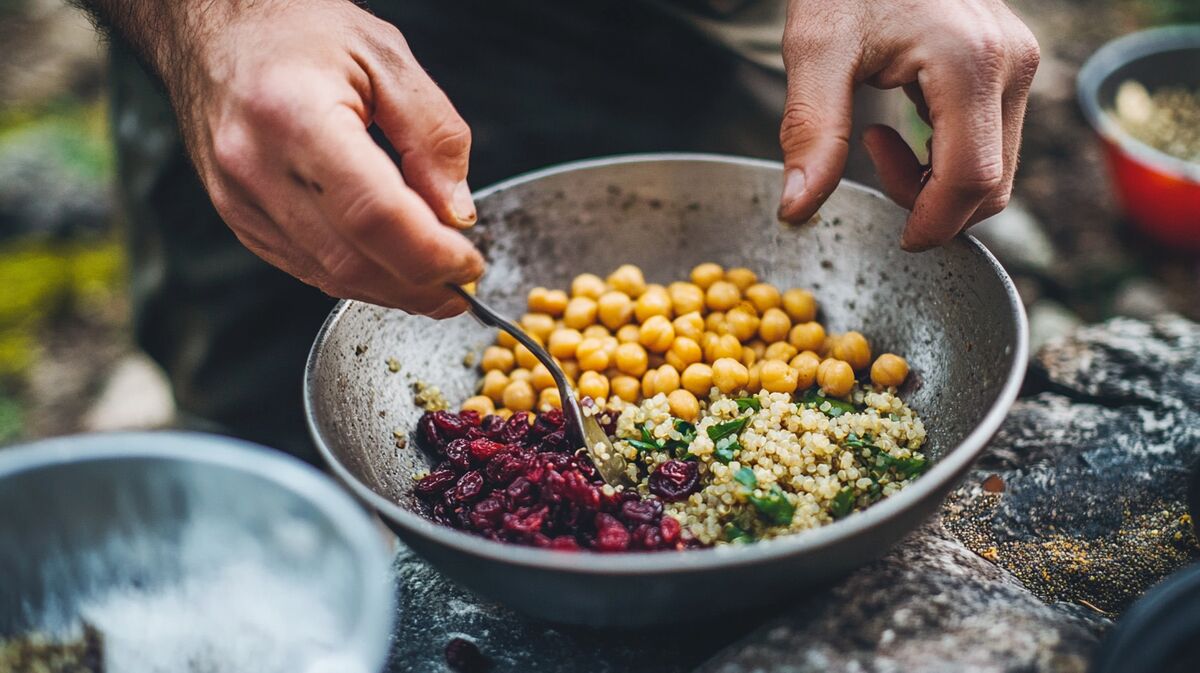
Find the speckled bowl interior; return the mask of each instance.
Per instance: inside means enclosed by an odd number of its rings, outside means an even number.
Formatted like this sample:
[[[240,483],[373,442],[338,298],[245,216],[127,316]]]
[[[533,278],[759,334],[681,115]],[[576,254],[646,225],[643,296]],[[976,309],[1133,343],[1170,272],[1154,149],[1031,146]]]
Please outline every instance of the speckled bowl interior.
[[[912,373],[901,392],[925,420],[934,468],[911,488],[913,501],[944,491],[982,447],[1016,394],[1026,358],[1024,314],[1010,280],[977,241],[962,236],[945,247],[918,255],[903,252],[897,244],[906,213],[873,190],[843,181],[812,222],[797,226],[781,224],[774,216],[781,181],[778,163],[699,155],[642,155],[566,165],[501,183],[477,196],[481,219],[471,234],[489,262],[478,295],[509,315],[520,316],[530,287],[565,287],[581,271],[604,275],[623,262],[641,266],[649,282],[665,283],[685,277],[693,266],[704,261],[752,268],[764,280],[780,286],[810,288],[819,299],[821,320],[830,331],[862,330],[876,352],[896,352],[909,359]],[[338,474],[420,550],[431,541],[523,563],[557,565],[554,552],[507,547],[436,527],[414,517],[413,475],[431,463],[409,438],[422,411],[414,401],[413,385],[436,384],[453,405],[473,394],[480,376],[471,359],[494,340],[494,333],[465,316],[441,322],[356,302],[344,302],[336,308],[316,341],[306,376],[306,397],[314,437]],[[597,556],[582,563],[598,572],[624,568],[629,559]],[[666,569],[672,561],[634,553],[648,564],[628,567]],[[761,547],[784,548],[794,539],[723,552],[725,559]],[[828,528],[849,536],[855,515]],[[656,556],[689,557],[713,552],[701,551]],[[792,536],[837,535],[823,530]],[[393,357],[400,365],[395,373],[387,365]]]

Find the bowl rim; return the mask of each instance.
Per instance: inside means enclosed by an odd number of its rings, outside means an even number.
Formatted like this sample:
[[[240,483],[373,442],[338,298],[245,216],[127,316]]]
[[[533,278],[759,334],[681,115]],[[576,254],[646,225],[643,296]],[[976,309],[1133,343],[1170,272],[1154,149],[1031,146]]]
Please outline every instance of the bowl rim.
[[[363,590],[358,598],[360,607],[347,631],[347,640],[354,644],[349,650],[367,657],[364,663],[379,668],[385,660],[394,616],[394,598],[391,590],[390,553],[372,519],[352,497],[317,469],[287,454],[244,440],[198,432],[164,430],[160,431],[123,431],[77,434],[38,440],[0,449],[0,482],[21,475],[68,465],[117,461],[157,460],[186,462],[227,469],[256,477],[274,485],[309,503],[329,519],[351,550],[363,575]]]
[[[306,364],[303,394],[307,424],[317,448],[336,476],[384,517],[400,525],[406,531],[461,553],[505,564],[558,572],[591,575],[638,575],[695,572],[755,565],[818,550],[886,524],[907,509],[912,508],[966,470],[1000,426],[1021,387],[1028,360],[1028,327],[1024,308],[1012,280],[992,254],[975,238],[963,233],[958,237],[984,259],[1004,286],[1017,335],[1012,362],[1001,392],[973,430],[911,485],[865,509],[826,526],[755,543],[670,552],[568,553],[493,541],[432,522],[381,495],[356,478],[333,454],[315,420],[315,374],[333,330],[351,308],[364,302],[340,300],[318,332]],[[477,200],[522,184],[562,173],[617,165],[655,163],[713,163],[771,169],[783,174],[781,162],[728,155],[674,152],[629,154],[568,162],[518,175],[474,193]],[[887,200],[879,191],[844,179],[841,183],[877,198]]]
[[[1097,134],[1104,140],[1113,144],[1131,158],[1157,171],[1182,180],[1200,183],[1200,162],[1191,162],[1161,151],[1135,138],[1123,129],[1101,106],[1098,96],[1099,87],[1116,69],[1145,57],[1168,51],[1189,50],[1200,50],[1200,24],[1178,24],[1147,29],[1131,33],[1107,42],[1089,57],[1077,74],[1076,81],[1077,99],[1086,119]]]

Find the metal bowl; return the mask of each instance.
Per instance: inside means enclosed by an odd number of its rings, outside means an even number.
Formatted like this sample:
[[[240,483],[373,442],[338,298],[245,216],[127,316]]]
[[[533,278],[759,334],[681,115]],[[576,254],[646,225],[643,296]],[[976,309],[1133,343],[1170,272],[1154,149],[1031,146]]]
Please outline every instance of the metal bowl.
[[[906,213],[875,191],[846,181],[831,195],[815,223],[791,227],[775,220],[782,166],[772,162],[708,155],[671,154],[629,156],[573,163],[521,176],[478,193],[481,219],[472,234],[490,263],[478,293],[503,311],[519,316],[531,286],[566,287],[574,275],[587,271],[603,274],[626,262],[641,265],[649,281],[663,283],[683,277],[702,260],[753,268],[766,282],[813,289],[822,307],[821,318],[833,332],[860,328],[878,350],[905,354],[914,372],[903,394],[925,419],[934,466],[901,493],[824,528],[760,543],[672,553],[566,553],[495,543],[423,519],[411,491],[414,473],[431,465],[413,441],[396,441],[412,431],[421,413],[410,386],[418,381],[438,385],[453,404],[472,394],[479,375],[463,358],[493,342],[494,335],[465,316],[439,322],[356,302],[343,302],[333,311],[315,341],[305,376],[305,396],[312,435],[335,473],[380,514],[407,544],[462,586],[535,616],[574,624],[634,626],[696,619],[771,602],[817,586],[875,557],[931,514],[992,436],[1018,392],[1027,360],[1027,327],[1022,305],[1007,274],[978,242],[964,235],[943,248],[917,255],[902,252],[897,242]],[[394,356],[401,366],[395,374],[384,363]]]
[[[100,631],[106,669],[142,673],[190,671],[212,672],[372,673],[383,668],[393,612],[388,553],[379,530],[354,500],[314,469],[282,454],[231,439],[187,433],[139,433],[76,436],[0,450],[0,625],[0,640],[37,633],[57,638],[77,638],[85,622]]]

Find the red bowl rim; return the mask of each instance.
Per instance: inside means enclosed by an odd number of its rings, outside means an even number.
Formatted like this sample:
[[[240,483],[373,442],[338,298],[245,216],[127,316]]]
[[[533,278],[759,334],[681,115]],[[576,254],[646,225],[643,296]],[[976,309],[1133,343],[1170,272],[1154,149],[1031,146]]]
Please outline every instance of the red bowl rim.
[[[1132,33],[1106,43],[1087,60],[1077,76],[1077,94],[1080,106],[1093,129],[1104,139],[1118,147],[1123,153],[1161,173],[1200,184],[1200,162],[1191,162],[1168,154],[1146,144],[1127,133],[1102,107],[1098,97],[1098,91],[1103,82],[1117,69],[1136,60],[1158,53],[1185,49],[1200,51],[1200,24],[1186,24],[1149,29]]]

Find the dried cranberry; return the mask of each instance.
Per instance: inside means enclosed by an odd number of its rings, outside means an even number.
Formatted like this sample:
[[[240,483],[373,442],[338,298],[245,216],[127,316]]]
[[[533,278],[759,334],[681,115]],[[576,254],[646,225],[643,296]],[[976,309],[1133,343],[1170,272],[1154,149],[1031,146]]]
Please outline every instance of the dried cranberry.
[[[432,422],[437,428],[439,436],[448,439],[463,437],[469,428],[474,424],[460,415],[445,411],[436,411],[431,414]]]
[[[470,442],[470,455],[477,461],[481,463],[485,463],[494,456],[508,449],[507,445],[485,438],[481,438]]]
[[[566,434],[564,430],[556,430],[543,437],[540,443],[542,451],[564,451],[569,450],[569,445]]]
[[[457,474],[451,470],[440,470],[429,473],[428,475],[417,481],[414,487],[414,492],[420,497],[429,499],[441,494],[452,486],[457,478]]]
[[[480,426],[480,430],[488,437],[492,439],[500,439],[505,423],[505,419],[497,415],[488,415],[482,419]]]
[[[483,531],[497,528],[505,511],[505,505],[501,496],[491,495],[476,503],[472,509],[470,520],[473,527],[477,530]]]
[[[537,499],[537,487],[524,477],[518,477],[506,488],[504,492],[511,506],[518,507],[531,504]]]
[[[676,460],[672,459],[663,463],[649,476],[648,483],[650,492],[669,502],[674,502],[686,499],[688,495],[698,490],[699,482],[699,473],[696,462]]]
[[[619,518],[629,524],[647,524],[657,522],[662,515],[663,509],[661,501],[654,499],[644,499],[639,501],[626,501],[621,504]]]
[[[516,478],[526,473],[534,462],[536,455],[532,449],[523,447],[514,451],[503,452],[493,457],[487,464],[483,472],[492,486],[506,486]]]
[[[613,516],[601,513],[596,516],[596,530],[595,546],[598,551],[623,551],[629,548],[630,536],[628,530]]]
[[[471,471],[462,475],[453,489],[450,493],[452,498],[456,501],[462,503],[470,503],[477,499],[481,496],[485,484],[483,475],[478,471]]]
[[[470,470],[471,464],[470,441],[461,438],[450,441],[443,450],[443,452],[450,463],[461,471]]]
[[[660,532],[665,543],[672,544],[676,542],[680,537],[681,527],[680,523],[674,518],[670,516],[663,516],[659,524]]]
[[[581,548],[573,536],[566,535],[560,535],[560,536],[553,538],[549,548],[561,551],[577,551]]]
[[[436,426],[434,422],[432,414],[426,413],[419,420],[417,426],[417,436],[420,444],[427,452],[436,453],[441,449],[442,443]]]
[[[482,654],[474,643],[462,638],[453,638],[448,643],[445,650],[445,658],[450,668],[458,673],[481,673],[489,669],[492,663],[487,657]]]
[[[518,536],[529,536],[539,531],[548,512],[545,506],[534,508],[519,508],[517,512],[503,515],[502,522],[505,530]]]
[[[632,536],[634,546],[647,550],[655,550],[661,548],[663,544],[663,538],[659,527],[649,524],[641,524],[635,528]]]
[[[514,444],[520,443],[526,436],[529,432],[530,428],[528,412],[515,412],[505,424],[502,434],[502,439],[505,443]]]
[[[459,419],[470,426],[478,426],[481,420],[480,414],[475,410],[464,410],[458,413]]]

